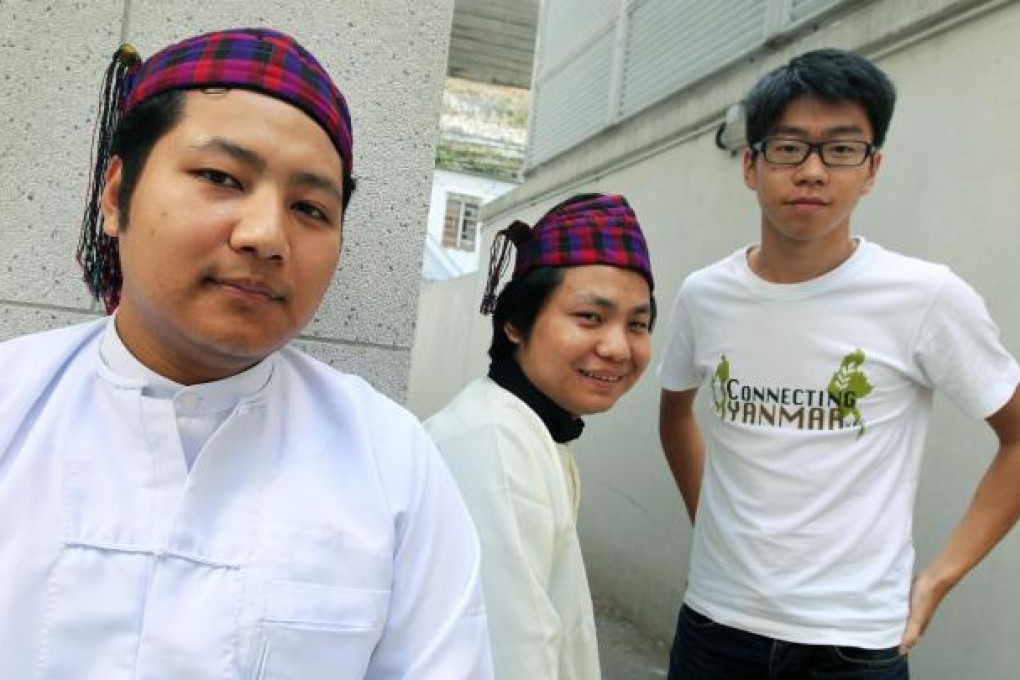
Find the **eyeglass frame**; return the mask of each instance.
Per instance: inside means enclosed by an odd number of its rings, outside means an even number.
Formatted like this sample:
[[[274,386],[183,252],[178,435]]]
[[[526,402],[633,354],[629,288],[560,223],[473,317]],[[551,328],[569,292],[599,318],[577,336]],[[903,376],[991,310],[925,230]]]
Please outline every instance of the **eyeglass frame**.
[[[749,146],[756,153],[760,153],[766,162],[778,167],[795,167],[804,163],[813,153],[817,153],[819,159],[827,168],[840,168],[861,167],[869,159],[873,157],[878,148],[875,144],[862,140],[830,140],[819,142],[811,142],[793,137],[775,136],[768,136]],[[830,164],[824,159],[823,146],[840,143],[865,144],[865,154],[859,163],[849,164]],[[772,161],[765,155],[765,145],[772,140],[790,141],[805,145],[808,149],[802,159],[794,163],[788,163]]]

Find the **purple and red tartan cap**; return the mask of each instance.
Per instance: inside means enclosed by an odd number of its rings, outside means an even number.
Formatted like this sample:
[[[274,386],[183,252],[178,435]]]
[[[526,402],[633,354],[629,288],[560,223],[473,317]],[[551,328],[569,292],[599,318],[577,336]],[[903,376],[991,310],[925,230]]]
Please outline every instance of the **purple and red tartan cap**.
[[[353,173],[353,140],[350,113],[344,97],[315,57],[290,36],[275,30],[262,28],[237,28],[206,33],[167,47],[153,55],[128,73],[123,114],[127,113],[140,103],[166,91],[181,89],[214,88],[237,88],[250,90],[282,100],[302,110],[325,130],[339,153],[345,174]]]
[[[516,280],[536,269],[544,267],[570,267],[588,265],[607,265],[634,271],[643,276],[653,291],[654,285],[647,245],[634,212],[623,195],[597,193],[575,195],[551,209],[532,227],[518,220],[498,232],[492,243],[488,273],[480,310],[483,315],[493,314],[497,301],[496,288],[508,262],[509,243],[513,243],[516,249],[515,266],[511,280]]]
[[[645,277],[651,290],[654,284],[647,245],[635,214],[624,196],[615,194],[581,194],[561,203],[545,214],[531,229],[531,238],[516,243],[516,259],[512,278],[517,279],[539,267],[557,267],[602,264],[635,271]]]

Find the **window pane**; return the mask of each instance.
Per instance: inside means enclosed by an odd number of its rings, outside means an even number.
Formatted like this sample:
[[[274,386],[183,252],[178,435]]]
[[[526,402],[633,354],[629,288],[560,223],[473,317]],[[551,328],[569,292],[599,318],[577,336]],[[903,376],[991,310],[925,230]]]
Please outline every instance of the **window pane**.
[[[477,218],[481,200],[477,197],[463,194],[451,193],[447,197],[447,203],[443,239],[443,246],[468,251],[474,251],[477,234]]]
[[[461,202],[455,195],[451,194],[447,198],[446,212],[445,216],[442,243],[443,247],[454,248],[458,246],[458,236],[461,208]]]

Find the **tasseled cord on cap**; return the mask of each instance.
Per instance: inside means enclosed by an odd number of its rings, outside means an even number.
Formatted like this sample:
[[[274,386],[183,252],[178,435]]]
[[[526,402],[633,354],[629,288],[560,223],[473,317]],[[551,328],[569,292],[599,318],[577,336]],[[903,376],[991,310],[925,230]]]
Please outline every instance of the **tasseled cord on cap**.
[[[84,271],[84,280],[93,296],[103,301],[107,315],[118,307],[122,279],[117,240],[104,233],[101,199],[105,184],[105,176],[110,159],[113,134],[120,121],[127,92],[127,78],[130,71],[141,63],[140,54],[130,45],[125,43],[116,50],[106,71],[102,88],[99,110],[93,134],[92,174],[89,185],[76,259]]]
[[[491,315],[495,309],[497,299],[496,290],[500,280],[509,264],[510,243],[519,248],[520,246],[533,238],[533,233],[531,227],[522,221],[515,221],[507,227],[501,230],[495,235],[490,251],[488,274],[480,310],[483,315]]]

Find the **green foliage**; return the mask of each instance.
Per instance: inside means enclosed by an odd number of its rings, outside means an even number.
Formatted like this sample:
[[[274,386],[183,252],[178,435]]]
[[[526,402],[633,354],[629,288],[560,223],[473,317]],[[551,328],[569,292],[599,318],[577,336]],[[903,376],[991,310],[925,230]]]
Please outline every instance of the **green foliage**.
[[[441,169],[458,172],[466,172],[512,180],[518,180],[523,161],[522,158],[504,153],[499,149],[484,145],[441,139],[437,149],[436,166]]]

